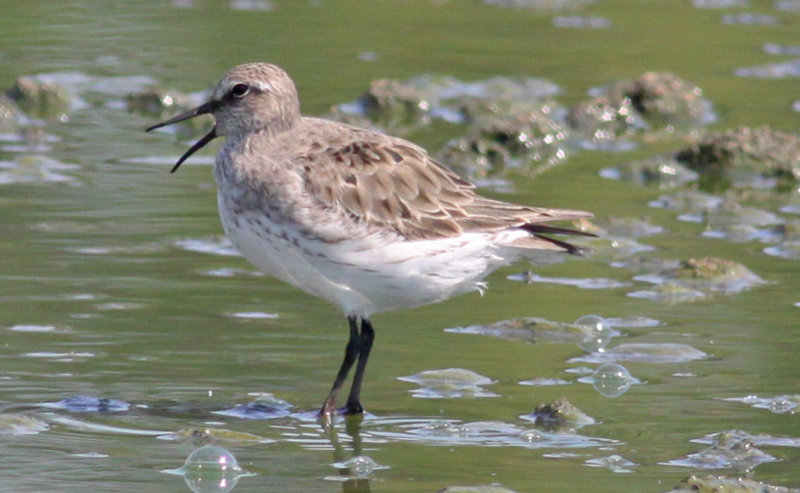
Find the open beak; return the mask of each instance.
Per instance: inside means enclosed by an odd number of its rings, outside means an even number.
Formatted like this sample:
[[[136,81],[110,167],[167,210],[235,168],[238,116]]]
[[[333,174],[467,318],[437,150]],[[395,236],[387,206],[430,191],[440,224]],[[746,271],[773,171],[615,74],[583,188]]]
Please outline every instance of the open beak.
[[[214,112],[215,107],[214,102],[208,102],[194,109],[176,116],[165,121],[152,126],[146,129],[147,132],[201,115]],[[212,140],[217,137],[215,126],[204,136],[189,148],[179,159],[170,172],[174,173],[186,159],[198,150],[205,146]]]

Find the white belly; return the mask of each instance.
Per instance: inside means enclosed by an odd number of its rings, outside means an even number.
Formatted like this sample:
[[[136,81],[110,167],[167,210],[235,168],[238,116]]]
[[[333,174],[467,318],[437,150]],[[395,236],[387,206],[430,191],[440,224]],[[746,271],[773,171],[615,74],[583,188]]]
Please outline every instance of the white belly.
[[[399,240],[393,235],[374,235],[331,243],[316,239],[310,239],[286,224],[278,224],[256,211],[241,212],[235,218],[220,196],[220,213],[224,229],[232,242],[250,262],[266,273],[315,296],[325,299],[341,308],[345,313],[366,316],[377,312],[423,305],[444,300],[454,295],[483,288],[481,280],[493,270],[506,262],[491,245],[491,235],[483,233],[471,233],[454,238],[420,241]]]

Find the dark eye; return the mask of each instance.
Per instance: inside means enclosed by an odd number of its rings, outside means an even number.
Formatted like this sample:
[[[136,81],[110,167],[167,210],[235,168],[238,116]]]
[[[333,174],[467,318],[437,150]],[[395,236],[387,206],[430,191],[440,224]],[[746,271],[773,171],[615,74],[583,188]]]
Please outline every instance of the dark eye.
[[[240,83],[233,86],[230,91],[231,95],[237,98],[241,98],[245,96],[250,90],[250,86],[244,83]]]

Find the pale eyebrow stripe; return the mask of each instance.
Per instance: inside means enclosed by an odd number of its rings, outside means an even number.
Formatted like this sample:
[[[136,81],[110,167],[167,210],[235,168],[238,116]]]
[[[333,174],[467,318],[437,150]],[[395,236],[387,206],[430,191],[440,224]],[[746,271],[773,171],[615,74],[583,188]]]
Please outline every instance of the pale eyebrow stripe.
[[[267,82],[261,81],[257,81],[256,83],[252,85],[259,90],[266,92],[272,92],[273,90],[273,86]]]

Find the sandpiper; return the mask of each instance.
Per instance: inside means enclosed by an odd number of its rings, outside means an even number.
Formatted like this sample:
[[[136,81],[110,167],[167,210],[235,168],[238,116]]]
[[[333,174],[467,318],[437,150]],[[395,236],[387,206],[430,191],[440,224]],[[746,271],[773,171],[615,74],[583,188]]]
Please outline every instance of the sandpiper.
[[[582,234],[573,230],[545,224],[551,221],[592,217],[588,212],[531,207],[490,199],[477,194],[475,187],[430,157],[424,149],[408,141],[333,121],[302,116],[295,84],[283,69],[268,63],[248,63],[233,68],[219,81],[205,105],[150,127],[148,131],[210,112],[215,118],[215,126],[176,161],[173,173],[190,155],[217,137],[227,137],[214,165],[221,222],[229,239],[249,261],[269,275],[340,307],[349,321],[350,334],[343,362],[319,414],[328,420],[336,411],[335,400],[353,364],[357,366],[347,401],[341,412],[349,414],[361,413],[360,390],[374,335],[371,314],[439,302],[461,293],[484,290],[484,278],[500,266],[545,252],[577,254],[580,249],[548,234]]]

